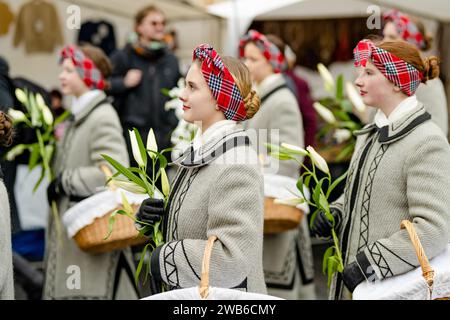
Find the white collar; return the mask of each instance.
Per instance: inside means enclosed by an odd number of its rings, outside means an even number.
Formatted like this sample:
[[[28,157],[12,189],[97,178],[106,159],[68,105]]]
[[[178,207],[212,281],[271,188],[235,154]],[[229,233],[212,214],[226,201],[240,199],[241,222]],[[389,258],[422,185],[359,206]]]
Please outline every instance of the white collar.
[[[415,95],[412,95],[404,100],[399,104],[395,108],[388,117],[379,109],[378,110],[375,116],[374,121],[377,127],[380,128],[389,125],[402,117],[418,104],[418,101]]]
[[[96,90],[92,90],[88,91],[77,98],[74,98],[72,102],[71,112],[74,116],[75,115],[79,114],[93,99],[99,95],[102,91],[98,90],[94,89]]]
[[[259,85],[255,85],[255,89],[258,94],[262,94],[268,88],[270,88],[270,86],[281,78],[282,78],[282,74],[280,73],[275,73],[266,77]]]
[[[206,131],[202,133],[200,128],[198,129],[196,134],[193,140],[193,146],[194,150],[198,150],[209,141],[218,136],[222,137],[228,132],[234,131],[237,124],[237,122],[232,120],[223,120],[216,122],[209,127]]]

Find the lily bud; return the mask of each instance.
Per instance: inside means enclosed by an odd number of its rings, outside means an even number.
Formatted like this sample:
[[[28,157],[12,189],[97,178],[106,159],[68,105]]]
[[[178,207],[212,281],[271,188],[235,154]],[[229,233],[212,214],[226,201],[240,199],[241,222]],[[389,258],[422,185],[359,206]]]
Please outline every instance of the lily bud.
[[[326,67],[321,63],[320,62],[317,66],[317,68],[324,82],[325,88],[328,92],[333,93],[335,85],[335,83],[334,79],[332,75]]]
[[[346,129],[337,129],[334,133],[333,135],[336,140],[336,141],[338,144],[348,140],[351,136],[352,135],[350,130]]]
[[[22,122],[26,120],[26,118],[25,114],[21,111],[13,109],[9,109],[8,112],[8,114],[12,119],[14,123],[18,123]]]
[[[168,178],[166,172],[164,168],[162,168],[160,169],[161,175],[161,179],[162,191],[164,195],[165,196],[167,197],[169,195],[170,191],[170,187]]]
[[[305,202],[305,199],[303,198],[289,198],[285,199],[276,199],[274,200],[274,204],[277,204],[290,206],[295,207]]]
[[[317,112],[326,122],[331,124],[336,122],[336,119],[332,112],[329,109],[318,102],[314,102],[313,105],[314,108]]]
[[[113,182],[117,187],[135,194],[145,194],[147,193],[145,189],[138,185],[132,182],[123,180],[121,179],[113,178]]]
[[[6,160],[8,161],[12,161],[18,156],[22,154],[26,149],[23,143],[12,148],[6,155]]]
[[[28,100],[27,96],[24,91],[18,88],[15,90],[15,94],[17,98],[21,103],[25,105],[26,103],[27,105]]]
[[[310,155],[310,157],[314,165],[320,170],[327,174],[329,173],[329,169],[327,164],[325,160],[320,154],[315,151],[313,147],[309,146],[308,145],[307,149]]]
[[[300,147],[293,145],[285,143],[282,143],[281,146],[282,147],[292,153],[304,156],[308,155],[308,152],[304,149]]]
[[[44,120],[45,123],[49,126],[51,126],[52,125],[54,120],[53,115],[49,108],[48,108],[45,104],[40,107],[41,109]]]
[[[346,89],[347,95],[349,99],[352,103],[358,112],[365,112],[366,108],[366,106],[357,91],[353,84],[349,82],[346,82]]]
[[[133,156],[138,165],[141,167],[145,166],[143,159],[141,155],[137,140],[135,133],[133,130],[129,130],[129,134],[131,143]]]
[[[158,151],[158,148],[155,136],[153,130],[154,129],[150,129],[147,139],[147,150],[153,151],[156,152]],[[148,151],[148,153],[151,158],[155,158],[156,156],[156,154]]]

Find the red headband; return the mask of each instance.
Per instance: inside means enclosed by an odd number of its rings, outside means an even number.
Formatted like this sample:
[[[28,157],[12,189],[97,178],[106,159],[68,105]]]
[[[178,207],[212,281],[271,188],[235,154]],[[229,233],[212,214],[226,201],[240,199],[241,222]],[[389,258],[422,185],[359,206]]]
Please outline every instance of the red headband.
[[[102,90],[104,87],[104,79],[99,69],[95,65],[93,61],[89,58],[79,49],[74,46],[65,46],[61,52],[60,63],[67,58],[71,59],[75,66],[78,73],[88,88],[93,89],[97,89]]]
[[[415,24],[404,14],[396,10],[391,10],[382,15],[385,21],[392,21],[395,25],[398,32],[401,36],[403,40],[415,45],[417,48],[421,50],[425,48],[425,43],[423,34],[419,30],[416,24]]]
[[[252,42],[258,47],[265,57],[272,66],[275,73],[285,72],[288,68],[286,60],[283,54],[276,45],[269,41],[266,36],[262,34],[255,30],[251,30],[240,39],[239,50],[239,54],[241,58],[244,57],[244,50],[247,43]]]
[[[201,67],[202,73],[220,109],[228,120],[242,121],[247,119],[245,105],[241,93],[228,69],[224,65],[222,60],[218,54],[210,44],[201,44],[194,49],[193,54],[193,61],[197,59],[201,62]]]
[[[415,67],[387,51],[381,48],[376,47],[371,41],[364,39],[359,42],[353,51],[355,61],[354,65],[357,67],[361,66],[365,67],[369,58],[372,62],[383,75],[397,86],[406,94],[409,96],[413,95],[422,80],[422,74]]]

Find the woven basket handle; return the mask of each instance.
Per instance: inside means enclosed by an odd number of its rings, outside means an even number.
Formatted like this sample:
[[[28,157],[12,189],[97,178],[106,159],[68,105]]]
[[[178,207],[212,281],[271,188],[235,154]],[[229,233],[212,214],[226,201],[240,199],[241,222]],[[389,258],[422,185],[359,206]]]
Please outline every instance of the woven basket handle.
[[[417,257],[421,266],[423,276],[426,281],[431,295],[431,292],[434,280],[434,271],[431,266],[427,257],[424,250],[419,238],[413,225],[410,221],[404,219],[401,223],[401,228],[406,229],[411,239],[413,245],[415,249]]]
[[[217,240],[217,236],[213,236],[208,237],[207,243],[205,247],[202,263],[201,277],[199,289],[199,293],[202,299],[206,299],[208,297],[209,293],[209,268],[211,255],[214,242]]]
[[[101,164],[100,167],[101,170],[104,174],[107,180],[111,178],[112,176],[112,172],[110,168],[106,165],[105,164]],[[108,184],[108,188],[109,186],[110,190],[114,191],[118,188],[117,187],[114,183],[115,182],[111,180]]]

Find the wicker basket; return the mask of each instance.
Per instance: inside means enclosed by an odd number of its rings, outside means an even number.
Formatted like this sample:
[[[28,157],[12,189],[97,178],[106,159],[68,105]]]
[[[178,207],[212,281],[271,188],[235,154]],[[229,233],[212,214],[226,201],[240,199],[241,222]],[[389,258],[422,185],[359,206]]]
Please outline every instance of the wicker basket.
[[[401,228],[406,229],[410,237],[416,253],[419,262],[422,270],[422,274],[427,284],[429,292],[428,293],[431,299],[432,293],[435,273],[429,262],[429,261],[424,251],[423,247],[417,234],[412,223],[406,219],[401,222]],[[434,300],[450,300],[450,297],[441,297]]]
[[[81,229],[74,235],[74,239],[78,245],[82,250],[90,253],[97,254],[118,250],[131,246],[141,244],[147,242],[148,238],[140,235],[135,226],[133,220],[128,217],[118,214],[115,217],[115,221],[112,233],[105,241],[104,237],[108,234],[109,226],[109,219],[112,213],[123,208],[122,206],[118,206],[116,209],[109,212],[103,216],[95,219],[93,223]],[[101,169],[107,177],[111,177],[111,170],[106,166],[102,165]],[[139,205],[132,205],[135,212],[139,209]],[[111,190],[116,190],[116,186],[110,183]]]
[[[275,234],[283,232],[294,229],[298,227],[304,214],[302,210],[294,207],[280,204],[275,204],[274,202],[275,198],[265,197],[264,231],[265,234]]]

